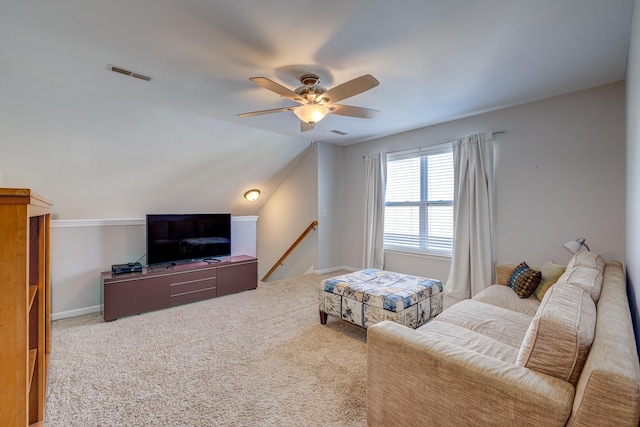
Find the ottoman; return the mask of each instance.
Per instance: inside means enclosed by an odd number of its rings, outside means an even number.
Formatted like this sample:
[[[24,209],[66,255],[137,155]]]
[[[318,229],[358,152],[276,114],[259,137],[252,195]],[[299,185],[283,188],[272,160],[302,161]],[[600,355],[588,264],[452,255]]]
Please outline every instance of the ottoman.
[[[326,324],[327,315],[331,315],[365,328],[384,320],[390,320],[415,329],[422,325],[442,311],[442,283],[438,280],[398,273],[377,269],[368,269],[323,280],[319,296],[319,307],[321,324]]]

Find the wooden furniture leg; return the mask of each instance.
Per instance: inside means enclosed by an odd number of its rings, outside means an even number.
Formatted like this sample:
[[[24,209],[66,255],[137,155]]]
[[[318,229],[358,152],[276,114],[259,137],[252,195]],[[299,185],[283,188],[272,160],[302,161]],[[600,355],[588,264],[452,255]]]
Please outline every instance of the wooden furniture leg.
[[[323,312],[324,311],[319,311],[320,318],[320,322],[322,325],[326,325],[327,321],[327,317],[328,317],[327,313]]]

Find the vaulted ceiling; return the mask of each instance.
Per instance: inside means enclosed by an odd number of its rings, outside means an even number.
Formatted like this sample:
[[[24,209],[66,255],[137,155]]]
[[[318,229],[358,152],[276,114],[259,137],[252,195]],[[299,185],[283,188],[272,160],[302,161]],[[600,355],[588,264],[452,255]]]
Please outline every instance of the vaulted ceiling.
[[[212,146],[227,158],[246,156],[251,147],[256,147],[256,161],[277,152],[264,170],[236,183],[238,188],[274,179],[312,140],[346,145],[525,102],[624,80],[633,0],[407,0],[399,2],[384,0],[273,0],[269,1],[247,0],[5,0],[0,3],[0,86],[14,106],[4,106],[5,120],[15,122],[16,116],[28,123],[29,108],[55,111],[54,94],[43,105],[30,106],[30,96],[51,87],[68,88],[71,97],[62,101],[66,109],[75,108],[81,121],[87,97],[103,104],[104,112],[95,112],[108,122],[121,102],[132,114],[111,124],[135,133],[145,124],[135,124],[141,109],[133,105],[177,114],[172,119],[209,136],[209,140],[185,138],[183,149],[194,149],[213,157]],[[301,73],[316,72],[327,89],[364,74],[373,74],[381,85],[341,103],[380,110],[377,119],[362,119],[329,115],[311,131],[301,133],[298,120],[291,111],[240,119],[238,113],[291,106],[296,104],[248,81],[250,77],[263,76],[291,89],[298,87]],[[153,162],[172,152],[152,132],[148,139],[141,130],[136,141],[136,153],[146,152]],[[152,78],[149,82],[110,71],[114,65]],[[6,177],[20,175],[0,157],[0,164]],[[70,134],[68,150],[78,150],[81,138]],[[4,152],[19,132],[13,129],[10,141],[0,141]],[[72,95],[82,93],[76,104]]]

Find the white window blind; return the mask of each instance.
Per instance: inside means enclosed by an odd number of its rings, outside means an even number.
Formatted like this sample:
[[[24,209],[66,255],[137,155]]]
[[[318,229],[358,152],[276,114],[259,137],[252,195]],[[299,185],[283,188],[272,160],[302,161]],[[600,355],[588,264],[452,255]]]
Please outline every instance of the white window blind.
[[[387,154],[387,175],[384,228],[384,246],[388,249],[399,249],[440,255],[451,256],[453,236],[453,212],[454,180],[452,150],[449,144],[435,148],[428,148],[409,152]]]

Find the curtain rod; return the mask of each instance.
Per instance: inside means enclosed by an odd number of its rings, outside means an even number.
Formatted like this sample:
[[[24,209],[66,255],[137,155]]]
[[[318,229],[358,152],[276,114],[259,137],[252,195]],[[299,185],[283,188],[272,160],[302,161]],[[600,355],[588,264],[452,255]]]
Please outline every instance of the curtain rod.
[[[395,153],[399,153],[408,152],[416,150],[421,150],[425,148],[434,148],[442,145],[447,144],[452,141],[452,140],[444,142],[430,145],[431,146],[426,146],[409,149],[405,150],[401,150],[394,152],[389,152],[386,154]],[[507,132],[504,130],[498,130],[500,131],[495,131],[491,132],[492,135],[503,134]],[[363,160],[366,156],[362,156]]]

